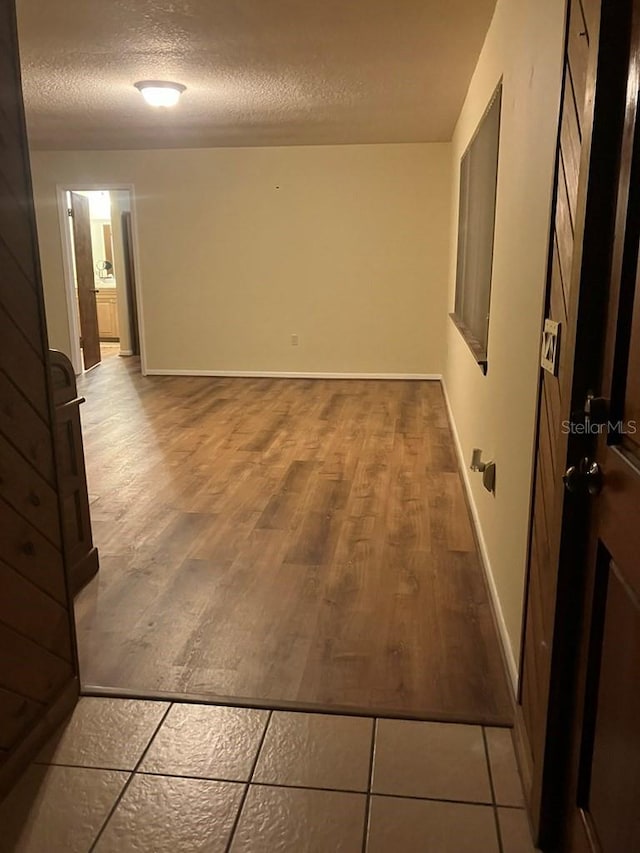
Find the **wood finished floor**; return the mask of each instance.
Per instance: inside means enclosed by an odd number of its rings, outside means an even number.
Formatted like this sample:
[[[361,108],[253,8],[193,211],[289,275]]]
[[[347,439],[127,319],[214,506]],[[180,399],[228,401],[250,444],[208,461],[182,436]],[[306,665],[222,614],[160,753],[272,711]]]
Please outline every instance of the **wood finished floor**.
[[[140,377],[138,359],[109,359],[81,380],[79,390],[87,399],[82,411],[94,537],[100,553],[101,571],[76,600],[82,684],[146,692],[366,710],[370,712],[500,724],[511,723],[509,694],[458,471],[441,389],[437,382],[238,379],[234,378]]]

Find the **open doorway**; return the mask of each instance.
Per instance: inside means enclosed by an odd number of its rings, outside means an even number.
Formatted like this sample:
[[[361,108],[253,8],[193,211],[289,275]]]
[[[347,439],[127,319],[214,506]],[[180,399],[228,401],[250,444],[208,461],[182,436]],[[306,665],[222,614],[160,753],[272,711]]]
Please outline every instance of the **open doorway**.
[[[141,355],[139,321],[140,314],[135,259],[131,188],[84,188],[60,187],[60,207],[72,361],[76,374],[92,369],[104,359],[114,356]]]

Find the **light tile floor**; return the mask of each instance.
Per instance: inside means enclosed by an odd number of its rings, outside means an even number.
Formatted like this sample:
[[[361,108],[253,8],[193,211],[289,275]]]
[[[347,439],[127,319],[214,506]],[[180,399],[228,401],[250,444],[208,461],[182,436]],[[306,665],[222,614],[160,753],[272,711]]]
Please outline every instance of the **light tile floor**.
[[[189,853],[196,850],[211,853],[353,853],[533,853],[509,730],[472,726],[143,701],[85,697],[0,807],[0,852],[5,853]]]

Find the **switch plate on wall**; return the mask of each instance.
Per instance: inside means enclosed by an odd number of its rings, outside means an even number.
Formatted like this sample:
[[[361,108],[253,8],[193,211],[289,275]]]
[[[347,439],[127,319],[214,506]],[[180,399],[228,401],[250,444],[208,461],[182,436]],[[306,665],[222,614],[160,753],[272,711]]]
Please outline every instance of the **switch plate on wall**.
[[[291,345],[294,346],[298,346],[299,344],[299,336],[296,334],[292,334],[291,337]]]
[[[547,318],[544,323],[542,349],[541,362],[542,368],[553,375],[557,375],[559,359],[560,333],[560,323],[551,320]]]

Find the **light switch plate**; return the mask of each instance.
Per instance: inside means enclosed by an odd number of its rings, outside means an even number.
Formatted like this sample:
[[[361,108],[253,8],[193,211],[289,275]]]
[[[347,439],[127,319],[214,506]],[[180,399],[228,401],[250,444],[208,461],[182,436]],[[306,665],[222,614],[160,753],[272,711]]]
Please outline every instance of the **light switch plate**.
[[[543,333],[541,363],[542,368],[553,375],[557,375],[557,371],[559,359],[560,333],[561,324],[546,318]]]

